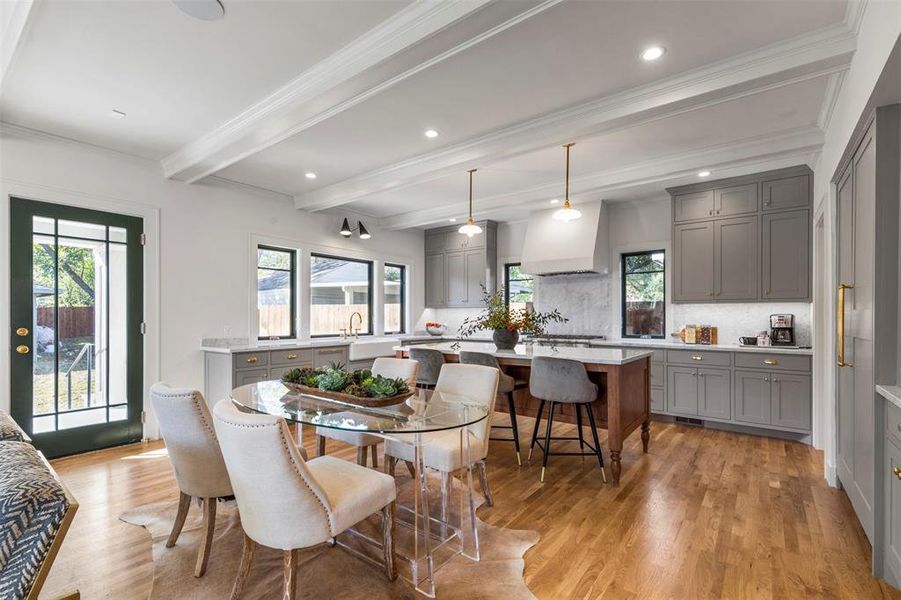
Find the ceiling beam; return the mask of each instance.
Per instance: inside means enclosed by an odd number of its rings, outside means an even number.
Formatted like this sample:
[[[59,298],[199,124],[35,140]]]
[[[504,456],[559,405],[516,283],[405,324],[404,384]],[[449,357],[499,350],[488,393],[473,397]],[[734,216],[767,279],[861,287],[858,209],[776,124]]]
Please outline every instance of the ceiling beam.
[[[0,2],[0,94],[2,92],[14,59],[25,38],[30,24],[33,19],[34,9],[36,2],[32,0],[14,0]]]
[[[753,138],[659,158],[620,168],[598,172],[572,180],[571,187],[575,192],[570,195],[575,202],[598,201],[615,192],[650,184],[663,182],[694,175],[700,166],[715,170],[718,176],[727,177],[732,175],[728,171],[752,168],[763,170],[776,167],[770,165],[787,166],[807,161],[818,152],[823,142],[823,132],[815,127],[807,127],[786,132]],[[480,218],[490,217],[492,213],[507,210],[513,207],[528,209],[533,204],[545,205],[552,196],[559,194],[560,180],[556,178],[546,183],[480,199],[473,203],[473,212]],[[394,230],[426,226],[444,222],[450,218],[459,216],[459,204],[408,212],[380,219],[379,224],[383,229]]]
[[[585,139],[613,129],[619,129],[701,108],[727,100],[846,70],[856,45],[855,35],[845,24],[832,27],[756,50],[666,79],[535,118],[423,155],[381,168],[295,197],[295,205],[298,209],[317,211],[344,205],[371,195],[427,182],[475,165],[483,166],[576,139]]]
[[[306,71],[271,95],[243,111],[221,126],[162,159],[161,166],[166,177],[194,182],[274,145],[348,109],[418,73],[503,31],[557,4],[562,0],[532,0],[528,2],[496,2],[492,0],[455,0],[438,2],[417,0],[415,2]]]

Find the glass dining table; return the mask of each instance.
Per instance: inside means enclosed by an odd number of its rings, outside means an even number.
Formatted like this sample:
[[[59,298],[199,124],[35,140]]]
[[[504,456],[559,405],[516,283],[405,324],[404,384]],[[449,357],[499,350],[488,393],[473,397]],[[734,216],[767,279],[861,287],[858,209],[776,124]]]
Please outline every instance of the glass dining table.
[[[455,555],[461,554],[475,561],[479,561],[479,542],[476,524],[472,469],[475,457],[471,457],[471,438],[484,428],[478,423],[489,417],[488,406],[469,397],[437,391],[420,390],[402,403],[388,407],[370,408],[295,391],[279,381],[261,381],[232,389],[232,400],[239,406],[251,411],[282,417],[296,425],[298,445],[303,445],[303,425],[369,434],[412,446],[413,452],[413,499],[408,505],[398,500],[398,524],[412,532],[410,544],[396,544],[399,558],[410,562],[409,580],[416,590],[430,597],[435,597],[435,570]],[[428,443],[430,433],[458,430],[462,463],[470,466],[461,470],[460,503],[455,517],[444,512],[434,515],[430,506],[428,476],[424,459],[424,448]],[[443,485],[441,494],[449,493]]]

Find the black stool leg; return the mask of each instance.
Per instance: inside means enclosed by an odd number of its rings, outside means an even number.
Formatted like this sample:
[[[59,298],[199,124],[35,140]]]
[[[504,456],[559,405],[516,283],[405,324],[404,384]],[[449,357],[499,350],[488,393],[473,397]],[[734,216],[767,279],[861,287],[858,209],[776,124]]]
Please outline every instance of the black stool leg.
[[[581,408],[579,404],[575,404],[577,423],[579,444],[580,452],[584,447],[583,428],[583,424]]]
[[[540,477],[540,482],[544,483],[544,477],[548,460],[550,453],[551,434],[553,421],[553,417],[556,404],[555,402],[550,402],[549,414],[546,426],[544,451],[543,456],[543,462]]]
[[[514,400],[512,392],[506,394],[508,403],[508,409],[510,417],[513,439],[518,465],[521,466],[521,462],[520,445],[519,440],[517,418]]]
[[[607,481],[606,472],[605,470],[602,451],[597,430],[597,426],[591,402],[586,403],[586,407],[590,422],[590,425],[593,437],[596,453],[602,473],[602,478],[605,484]]]
[[[537,439],[541,418],[543,414],[545,404],[545,400],[540,400],[538,411],[535,423],[531,440],[529,453],[528,460],[531,460],[532,455],[535,444]]]

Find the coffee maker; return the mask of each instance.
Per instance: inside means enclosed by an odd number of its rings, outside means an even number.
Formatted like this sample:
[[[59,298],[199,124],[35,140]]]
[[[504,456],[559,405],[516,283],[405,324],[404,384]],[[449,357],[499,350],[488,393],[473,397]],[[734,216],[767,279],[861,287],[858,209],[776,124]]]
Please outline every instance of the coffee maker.
[[[795,341],[793,322],[793,314],[774,314],[770,316],[770,337],[772,346],[795,346]]]

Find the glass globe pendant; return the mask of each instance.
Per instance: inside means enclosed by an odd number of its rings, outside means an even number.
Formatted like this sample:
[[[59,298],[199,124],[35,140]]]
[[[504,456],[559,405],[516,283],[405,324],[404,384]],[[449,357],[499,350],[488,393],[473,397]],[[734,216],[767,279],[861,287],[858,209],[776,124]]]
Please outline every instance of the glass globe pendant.
[[[468,171],[469,175],[469,213],[467,221],[464,225],[459,228],[458,232],[466,235],[471,238],[475,235],[482,233],[482,228],[475,224],[472,214],[473,182],[473,174],[478,169],[472,169]]]

